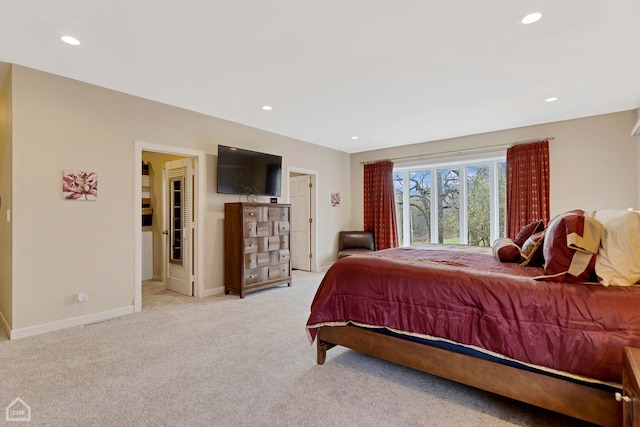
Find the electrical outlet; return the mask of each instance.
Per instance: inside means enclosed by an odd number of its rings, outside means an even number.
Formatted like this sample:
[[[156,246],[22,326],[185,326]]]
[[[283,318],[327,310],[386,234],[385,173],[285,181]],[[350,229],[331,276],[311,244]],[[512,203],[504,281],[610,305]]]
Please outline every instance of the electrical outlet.
[[[88,301],[89,297],[89,296],[87,293],[83,292],[79,292],[77,295],[77,301],[80,302],[84,302]]]

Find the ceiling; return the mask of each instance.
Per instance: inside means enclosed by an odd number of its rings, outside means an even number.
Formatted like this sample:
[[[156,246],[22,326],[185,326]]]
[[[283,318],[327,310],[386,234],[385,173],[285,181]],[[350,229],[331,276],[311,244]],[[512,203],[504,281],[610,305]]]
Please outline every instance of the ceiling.
[[[267,0],[201,1],[113,0],[98,2],[82,0],[4,0],[0,17],[0,60],[30,67],[347,152],[357,152],[639,108],[640,102],[640,0],[323,0]],[[544,15],[539,22],[525,26],[520,21],[526,14],[537,11]],[[79,47],[62,43],[59,37],[69,34],[80,40]],[[272,111],[261,110],[262,105],[272,105]],[[544,102],[548,97],[558,97],[556,102]]]

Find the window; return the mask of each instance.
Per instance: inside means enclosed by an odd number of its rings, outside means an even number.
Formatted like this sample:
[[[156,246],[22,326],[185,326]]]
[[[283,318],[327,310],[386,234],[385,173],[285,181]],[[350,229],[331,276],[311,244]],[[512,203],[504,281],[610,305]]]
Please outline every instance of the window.
[[[490,246],[495,239],[505,235],[506,173],[506,163],[503,156],[494,158],[454,163],[453,162],[421,166],[407,166],[397,165],[394,169],[394,174],[399,240],[403,246],[416,245],[429,243],[464,244],[479,246]]]
[[[491,229],[490,224],[490,215],[486,214],[491,211],[489,169],[489,165],[482,165],[478,166],[467,166],[466,171],[467,189],[466,193],[467,213],[467,244],[477,246],[490,246]]]
[[[394,179],[399,237],[398,241],[402,244],[405,234],[408,236],[408,240],[416,244],[427,243],[431,242],[431,205],[430,201],[431,189],[431,171],[408,172],[405,180],[405,174],[401,172],[399,173],[394,171]],[[409,201],[406,205],[411,207],[407,213],[408,228],[404,231],[405,217],[403,213],[404,200],[402,195],[406,192],[409,196]],[[405,191],[404,185],[406,181],[408,187]]]
[[[461,242],[460,233],[460,169],[437,169],[437,180],[438,196],[436,205],[437,207],[437,243],[457,244]]]

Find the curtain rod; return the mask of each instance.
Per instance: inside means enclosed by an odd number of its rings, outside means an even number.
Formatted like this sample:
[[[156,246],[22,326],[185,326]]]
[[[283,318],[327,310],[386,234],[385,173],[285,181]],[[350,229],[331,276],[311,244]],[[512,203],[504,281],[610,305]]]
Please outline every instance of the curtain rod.
[[[548,137],[516,141],[509,144],[503,144],[480,147],[455,150],[418,155],[370,161],[362,161],[361,164],[368,164],[386,161],[390,161],[394,162],[408,160],[428,158],[456,154],[477,153],[486,152],[504,148],[509,148],[513,146],[518,145],[543,141],[551,141],[555,139],[555,137],[552,136]]]

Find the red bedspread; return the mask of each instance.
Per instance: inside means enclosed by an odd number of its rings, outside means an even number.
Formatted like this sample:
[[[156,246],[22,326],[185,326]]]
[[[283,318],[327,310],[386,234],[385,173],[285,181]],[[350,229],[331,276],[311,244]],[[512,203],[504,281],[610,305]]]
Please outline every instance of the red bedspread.
[[[456,251],[437,249],[398,248],[379,251],[371,255],[342,258],[327,271],[313,301],[307,327],[313,339],[316,327],[349,322],[369,326],[385,327],[396,331],[446,339],[487,350],[520,361],[608,382],[621,383],[622,350],[624,346],[640,346],[640,286],[622,287],[604,287],[597,284],[571,284],[537,281],[531,279],[543,273],[542,269],[498,262],[491,254],[470,249]]]

